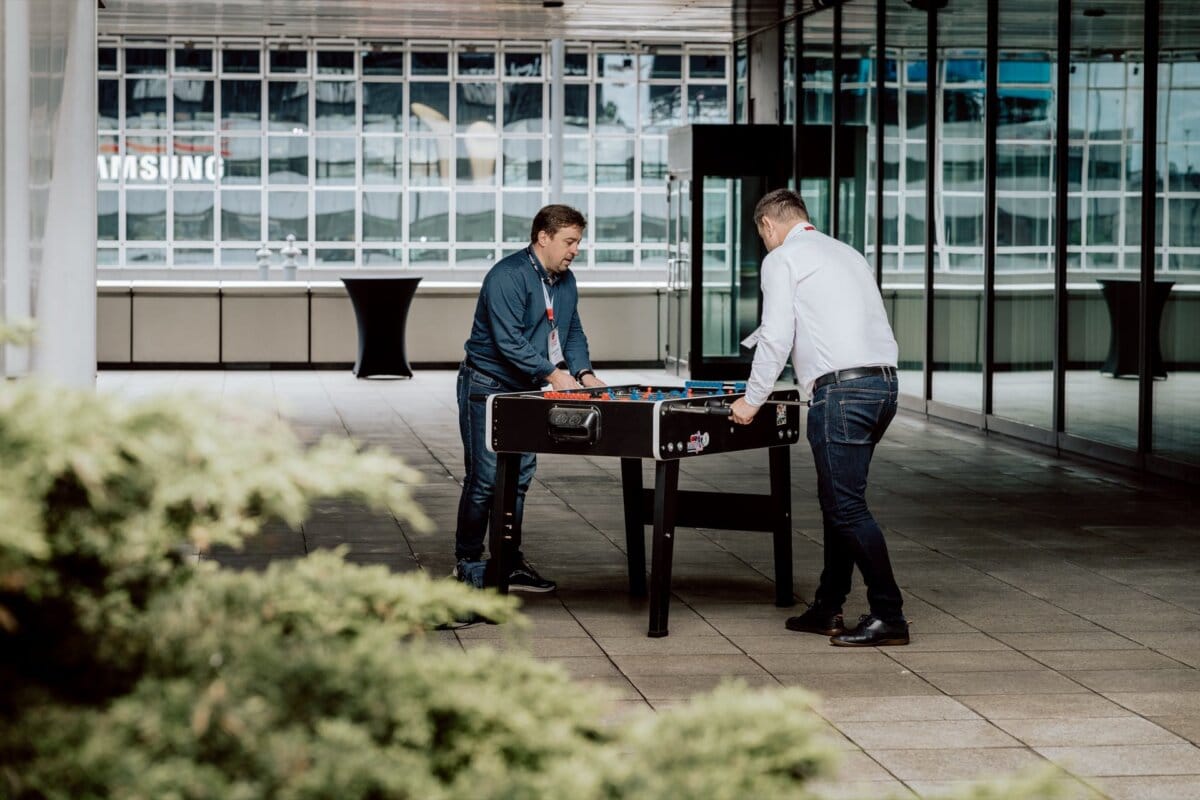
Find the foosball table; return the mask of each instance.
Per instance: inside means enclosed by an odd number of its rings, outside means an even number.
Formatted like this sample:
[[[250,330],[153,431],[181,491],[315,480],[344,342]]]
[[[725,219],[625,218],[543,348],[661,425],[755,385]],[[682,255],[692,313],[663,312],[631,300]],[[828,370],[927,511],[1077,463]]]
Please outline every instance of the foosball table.
[[[749,426],[736,425],[730,418],[730,405],[744,395],[744,383],[692,381],[679,388],[626,385],[561,392],[539,391],[498,394],[488,397],[486,425],[489,449],[497,454],[497,477],[489,536],[490,559],[484,583],[507,592],[507,566],[520,546],[521,532],[515,516],[520,454],[538,453],[620,457],[630,592],[638,597],[647,595],[643,526],[653,524],[652,557],[649,586],[649,637],[667,636],[675,527],[772,532],[777,606],[793,606],[789,447],[800,439],[800,400],[796,390],[774,392]],[[768,449],[770,494],[678,490],[680,462],[686,458],[760,448]],[[655,488],[643,488],[642,458],[655,462]]]

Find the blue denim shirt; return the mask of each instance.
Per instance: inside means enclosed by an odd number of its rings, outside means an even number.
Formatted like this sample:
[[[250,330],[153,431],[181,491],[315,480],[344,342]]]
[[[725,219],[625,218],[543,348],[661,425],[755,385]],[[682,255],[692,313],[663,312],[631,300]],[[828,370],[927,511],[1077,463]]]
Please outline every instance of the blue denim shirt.
[[[578,292],[574,276],[569,270],[555,276],[546,272],[529,247],[503,258],[491,268],[484,279],[477,304],[470,336],[465,345],[466,356],[475,368],[505,384],[505,388],[516,391],[543,386],[545,377],[555,369],[548,356],[548,338],[551,327],[541,286],[545,285],[551,299],[567,370],[572,374],[591,367],[587,342],[577,310]]]

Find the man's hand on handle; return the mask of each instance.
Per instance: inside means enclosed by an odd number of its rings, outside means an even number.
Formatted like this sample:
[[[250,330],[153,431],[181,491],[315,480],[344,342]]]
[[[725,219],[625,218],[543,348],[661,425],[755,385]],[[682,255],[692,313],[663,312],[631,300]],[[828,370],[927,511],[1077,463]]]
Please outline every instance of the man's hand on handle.
[[[570,373],[562,369],[556,369],[545,378],[555,391],[565,391],[576,390],[582,388],[579,383]]]
[[[605,383],[592,373],[586,373],[582,379],[582,384],[584,388],[595,388],[606,387]]]
[[[731,407],[731,417],[732,421],[738,424],[745,425],[749,425],[762,406],[754,406],[748,403],[744,397],[735,401]]]

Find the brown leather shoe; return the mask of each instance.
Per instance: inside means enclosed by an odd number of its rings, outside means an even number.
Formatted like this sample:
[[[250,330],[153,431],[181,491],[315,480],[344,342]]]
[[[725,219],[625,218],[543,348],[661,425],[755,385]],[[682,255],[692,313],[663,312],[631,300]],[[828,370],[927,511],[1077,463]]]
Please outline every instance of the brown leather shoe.
[[[788,618],[785,623],[785,627],[789,630],[800,632],[805,632],[828,636],[834,636],[844,632],[844,620],[841,610],[831,611],[812,605],[801,615]]]
[[[853,629],[831,637],[830,642],[833,646],[854,647],[883,646],[900,646],[909,644],[908,622],[904,621],[896,622],[886,622],[871,615],[863,615],[859,620],[859,624]]]

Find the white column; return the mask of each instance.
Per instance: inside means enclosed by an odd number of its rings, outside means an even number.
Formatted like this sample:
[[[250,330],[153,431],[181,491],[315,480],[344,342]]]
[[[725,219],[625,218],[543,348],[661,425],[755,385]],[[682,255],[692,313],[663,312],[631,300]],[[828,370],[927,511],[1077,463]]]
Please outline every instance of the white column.
[[[550,124],[549,155],[551,184],[550,189],[550,203],[561,203],[563,199],[563,140],[565,109],[564,75],[565,71],[564,39],[556,38],[550,42]]]
[[[30,244],[31,220],[29,127],[30,123],[30,4],[26,2],[5,2],[0,12],[3,16],[3,68],[4,72],[3,99],[3,140],[0,144],[3,150],[3,261],[0,275],[3,279],[4,309],[0,312],[10,323],[31,317],[31,255]],[[29,348],[9,345],[5,349],[2,374],[9,376],[23,375],[29,371]]]
[[[96,153],[97,131],[96,106],[96,4],[88,2],[68,2],[64,11],[66,23],[66,58],[62,95],[53,132],[52,175],[48,196],[45,238],[36,295],[38,332],[34,348],[34,372],[63,385],[94,387],[96,367]]]

